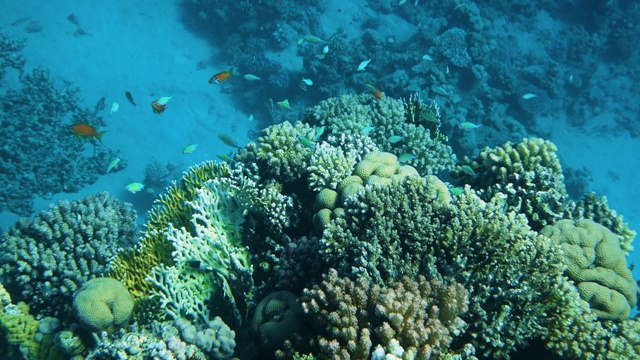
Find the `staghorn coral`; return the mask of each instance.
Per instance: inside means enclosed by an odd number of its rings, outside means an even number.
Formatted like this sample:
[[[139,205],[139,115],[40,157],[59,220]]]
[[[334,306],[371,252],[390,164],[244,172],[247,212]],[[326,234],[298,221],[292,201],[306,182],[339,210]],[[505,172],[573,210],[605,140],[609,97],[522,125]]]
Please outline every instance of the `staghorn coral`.
[[[0,187],[0,211],[7,210],[26,217],[31,214],[33,197],[37,196],[50,197],[52,193],[73,192],[96,181],[99,175],[105,173],[110,162],[117,157],[117,151],[109,149],[94,141],[92,151],[85,151],[87,142],[76,137],[68,128],[73,124],[86,123],[96,127],[104,126],[103,119],[87,109],[82,109],[77,95],[79,90],[66,81],[62,87],[58,86],[47,70],[37,68],[21,78],[21,88],[7,90],[0,101],[0,119],[2,146],[0,150],[0,181],[8,185]]]
[[[323,277],[322,283],[304,291],[302,302],[305,312],[310,315],[318,332],[312,343],[323,358],[364,359],[368,357],[374,347],[380,348],[397,358],[424,359],[437,358],[450,353],[449,345],[454,338],[463,332],[465,324],[459,316],[467,311],[468,293],[460,284],[445,285],[437,281],[427,281],[422,275],[413,280],[406,277],[385,287],[373,284],[364,277],[358,277],[354,282],[347,277],[339,278],[337,270],[331,269]]]
[[[538,230],[561,219],[567,195],[565,190],[564,179],[560,162],[556,154],[557,149],[555,145],[549,141],[537,138],[525,139],[517,145],[509,142],[502,146],[491,149],[487,147],[473,160],[467,158],[452,172],[452,176],[459,179],[459,184],[469,184],[473,188],[478,190],[478,194],[483,200],[487,201],[500,192],[505,195],[507,200],[507,210],[512,210],[526,215],[533,229]]]
[[[307,110],[304,121],[317,126],[325,126],[330,134],[344,134],[348,136],[368,136],[381,151],[390,152],[399,155],[405,153],[414,155],[414,159],[409,162],[421,174],[433,174],[448,169],[452,169],[455,159],[451,149],[445,142],[447,138],[439,133],[439,124],[423,120],[427,112],[431,113],[436,111],[433,105],[425,104],[412,98],[407,102],[390,98],[377,99],[366,95],[345,95],[321,101],[318,105]],[[401,136],[402,140],[398,142],[389,141],[390,136]],[[367,127],[373,126],[373,130],[367,131]]]
[[[72,296],[85,282],[106,272],[106,265],[118,252],[120,243],[129,243],[136,235],[136,215],[129,204],[124,204],[105,193],[93,194],[72,202],[62,201],[55,205],[51,205],[49,211],[36,216],[32,221],[23,218],[5,234],[0,245],[0,276],[7,289],[17,301],[26,301],[32,309],[40,315],[65,315],[69,313]]]

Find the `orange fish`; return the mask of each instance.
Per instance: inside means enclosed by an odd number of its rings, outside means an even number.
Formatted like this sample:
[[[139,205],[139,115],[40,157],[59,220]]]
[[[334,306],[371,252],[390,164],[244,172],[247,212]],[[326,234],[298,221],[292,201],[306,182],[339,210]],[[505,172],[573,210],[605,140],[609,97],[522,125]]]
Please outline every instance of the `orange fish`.
[[[366,85],[369,90],[373,96],[379,99],[382,99],[383,97],[381,90],[376,87],[369,81],[367,81]]]
[[[165,111],[167,107],[166,102],[165,104],[161,104],[156,100],[151,103],[152,109],[155,114],[159,114],[160,115]]]
[[[220,72],[214,75],[209,79],[208,83],[211,84],[218,84],[222,82],[227,80],[230,76],[233,76],[233,67],[226,71]]]
[[[71,127],[71,131],[76,134],[79,138],[85,137],[90,138],[90,137],[94,137],[99,141],[101,142],[101,136],[107,131],[102,131],[98,132],[95,128],[89,125],[85,124],[76,124],[72,126]]]

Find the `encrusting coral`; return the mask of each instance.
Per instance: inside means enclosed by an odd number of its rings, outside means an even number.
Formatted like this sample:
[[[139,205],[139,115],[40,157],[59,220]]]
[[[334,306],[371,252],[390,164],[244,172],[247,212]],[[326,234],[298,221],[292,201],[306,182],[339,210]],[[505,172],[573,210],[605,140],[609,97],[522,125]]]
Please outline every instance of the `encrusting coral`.
[[[106,192],[90,195],[72,202],[62,201],[55,205],[51,205],[49,210],[37,216],[32,220],[22,219],[4,235],[0,247],[0,278],[15,300],[27,302],[33,311],[41,315],[57,315],[70,314],[72,296],[86,281],[105,274],[108,262],[118,253],[121,244],[132,243],[137,231],[136,222],[136,215],[130,204],[121,203]]]

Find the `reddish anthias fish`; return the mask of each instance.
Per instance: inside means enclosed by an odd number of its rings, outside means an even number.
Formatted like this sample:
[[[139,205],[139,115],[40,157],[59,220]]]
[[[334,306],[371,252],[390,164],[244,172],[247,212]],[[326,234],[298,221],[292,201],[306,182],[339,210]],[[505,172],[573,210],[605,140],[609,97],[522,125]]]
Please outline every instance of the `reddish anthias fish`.
[[[101,142],[101,136],[107,131],[98,131],[93,127],[89,125],[85,124],[76,124],[71,127],[71,131],[76,134],[80,138],[85,137],[89,138],[94,137]]]
[[[208,82],[211,84],[218,84],[225,81],[230,77],[233,76],[233,67],[226,71],[225,71],[215,74],[210,78]]]

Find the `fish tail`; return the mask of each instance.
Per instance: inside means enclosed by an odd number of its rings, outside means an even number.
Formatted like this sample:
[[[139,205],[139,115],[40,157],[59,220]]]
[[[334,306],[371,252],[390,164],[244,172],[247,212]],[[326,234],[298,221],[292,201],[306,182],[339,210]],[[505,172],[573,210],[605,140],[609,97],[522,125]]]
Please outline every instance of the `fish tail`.
[[[101,138],[103,134],[107,132],[108,131],[99,131],[101,132],[97,132],[95,136],[98,141],[101,142]]]

